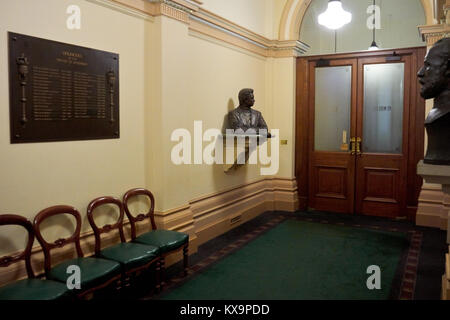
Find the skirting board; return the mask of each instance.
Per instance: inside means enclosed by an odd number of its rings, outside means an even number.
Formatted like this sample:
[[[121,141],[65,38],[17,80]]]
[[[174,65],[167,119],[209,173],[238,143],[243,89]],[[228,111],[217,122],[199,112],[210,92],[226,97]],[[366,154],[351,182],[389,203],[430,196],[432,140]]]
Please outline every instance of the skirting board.
[[[162,212],[155,212],[155,219],[158,227],[188,233],[190,241],[189,246],[189,254],[196,253],[199,245],[224,233],[254,218],[264,212],[276,210],[290,212],[298,211],[299,204],[297,194],[297,187],[295,178],[266,178],[192,200],[184,206]],[[25,263],[16,263],[9,267],[0,269],[0,286],[13,281],[26,277]],[[33,271],[38,275],[43,273],[44,259],[42,248],[38,246],[33,249],[32,258]],[[72,258],[75,250],[70,245],[52,253],[52,264],[54,265],[65,260]],[[88,232],[81,236],[82,249],[85,256],[93,255],[95,241],[93,232]],[[166,267],[181,260],[183,254],[180,252],[166,257]],[[102,247],[107,247],[119,242],[118,236],[102,238]],[[149,222],[140,222],[138,228],[138,233],[149,230]],[[124,224],[126,240],[130,239],[130,227],[128,221]]]
[[[446,269],[445,267],[446,273],[443,275],[442,280],[442,294],[441,299],[444,300],[450,300],[450,263],[449,254],[446,254],[445,258],[446,264]]]

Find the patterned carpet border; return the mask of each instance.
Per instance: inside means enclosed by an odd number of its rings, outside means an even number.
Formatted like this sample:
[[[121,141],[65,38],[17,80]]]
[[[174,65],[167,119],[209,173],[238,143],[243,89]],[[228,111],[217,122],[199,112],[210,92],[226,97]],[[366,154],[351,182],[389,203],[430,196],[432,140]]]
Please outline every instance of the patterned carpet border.
[[[410,239],[410,244],[405,258],[399,263],[402,270],[400,290],[394,297],[403,300],[413,300],[417,278],[417,272],[422,240],[422,232],[414,230],[401,230],[397,228],[340,222],[335,222],[320,218],[315,218],[296,216],[278,216],[251,231],[225,247],[194,265],[188,268],[188,275],[185,277],[181,274],[173,276],[166,281],[162,292],[156,296],[149,297],[143,299],[154,299],[179,286],[193,278],[198,273],[232,253],[240,249],[248,243],[276,226],[285,220],[290,219],[318,223],[343,226],[365,229],[370,229],[384,231],[409,233]]]
[[[401,300],[413,300],[414,298],[415,289],[417,278],[417,274],[419,259],[420,252],[422,240],[422,233],[415,231],[410,231],[412,234],[409,248],[403,273],[403,275],[399,298]]]

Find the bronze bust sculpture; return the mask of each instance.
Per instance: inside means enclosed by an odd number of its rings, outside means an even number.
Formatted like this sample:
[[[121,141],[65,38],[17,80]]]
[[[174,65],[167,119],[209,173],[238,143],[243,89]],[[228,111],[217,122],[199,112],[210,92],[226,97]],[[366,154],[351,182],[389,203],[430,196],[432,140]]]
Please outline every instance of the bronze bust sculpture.
[[[268,130],[267,125],[261,113],[261,112],[251,109],[255,102],[253,89],[245,88],[240,91],[238,96],[239,100],[239,106],[233,110],[228,113],[228,129],[236,130],[241,129],[245,132],[249,129],[254,129],[256,134],[259,134],[261,129],[265,129],[269,138],[271,136]]]
[[[422,86],[421,91],[421,96],[425,99],[429,99],[434,98],[434,106],[428,115],[425,122],[428,138],[428,147],[424,162],[429,164],[450,165],[450,68],[450,38],[445,38],[438,41],[430,50],[425,58],[423,66],[417,75]]]

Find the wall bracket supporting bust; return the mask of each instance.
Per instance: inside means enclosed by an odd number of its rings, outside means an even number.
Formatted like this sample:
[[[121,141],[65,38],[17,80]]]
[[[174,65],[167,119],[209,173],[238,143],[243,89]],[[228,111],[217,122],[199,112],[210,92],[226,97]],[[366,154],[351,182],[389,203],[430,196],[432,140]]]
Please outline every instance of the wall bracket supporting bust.
[[[262,135],[257,135],[234,134],[230,135],[224,135],[218,138],[223,138],[223,144],[225,159],[223,166],[225,173],[230,173],[249,163],[250,156],[256,151],[258,146],[262,145],[264,143],[269,139],[274,136],[267,137]],[[249,164],[254,164],[252,160]],[[232,157],[228,156],[232,153]],[[233,142],[230,144],[231,140]]]

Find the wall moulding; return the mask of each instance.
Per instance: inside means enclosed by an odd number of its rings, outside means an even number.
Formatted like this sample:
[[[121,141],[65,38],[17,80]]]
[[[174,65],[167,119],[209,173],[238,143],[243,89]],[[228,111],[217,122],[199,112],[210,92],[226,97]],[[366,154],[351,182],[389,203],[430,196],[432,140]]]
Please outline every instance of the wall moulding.
[[[298,208],[297,184],[295,178],[267,178],[245,184],[222,191],[194,199],[189,202],[194,219],[195,229],[199,245],[232,229],[250,220],[264,212],[277,210],[288,212],[295,212]]]
[[[439,40],[446,37],[450,37],[450,25],[446,24],[434,24],[436,25],[431,25],[419,26],[418,28],[423,40],[427,42],[427,46],[432,46]]]
[[[149,16],[153,16],[153,17],[157,16],[157,7],[154,3],[146,1],[140,0],[90,0],[88,1],[99,3],[110,3],[119,5],[115,8],[128,8],[128,10],[131,10],[136,11]]]
[[[165,16],[187,24],[189,25],[189,30],[212,38],[248,51],[263,57],[272,57],[276,58],[295,57],[302,55],[308,50],[309,46],[298,40],[272,40],[258,34],[211,12],[200,7],[202,1],[184,0],[89,0],[94,2],[103,3],[107,2],[114,3],[123,7],[152,17]]]
[[[271,40],[238,25],[232,22],[203,9],[198,9],[200,10],[191,14],[189,29],[213,38],[252,52],[260,55],[264,57],[296,57],[305,53],[310,47],[298,40]]]
[[[185,23],[189,23],[189,13],[185,11],[172,6],[165,3],[160,3],[156,8],[156,15],[163,15],[181,22]]]

